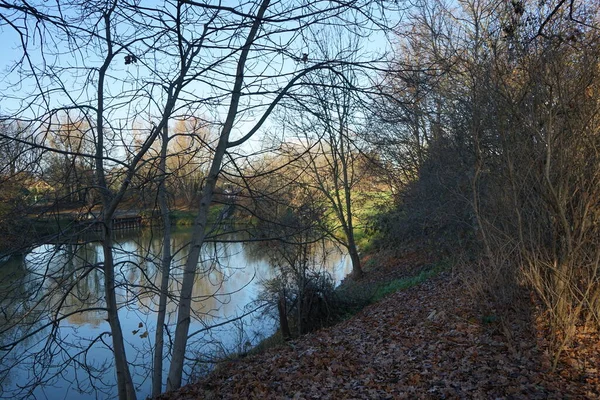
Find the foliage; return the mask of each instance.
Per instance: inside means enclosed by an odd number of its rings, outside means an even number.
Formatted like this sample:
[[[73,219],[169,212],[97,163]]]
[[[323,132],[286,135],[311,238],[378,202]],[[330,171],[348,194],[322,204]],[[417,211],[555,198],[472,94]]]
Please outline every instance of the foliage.
[[[463,249],[472,248],[474,236],[473,215],[468,198],[470,187],[468,172],[464,170],[466,158],[461,156],[455,146],[447,142],[434,145],[428,149],[428,157],[424,160],[417,179],[405,185],[404,190],[396,195],[395,206],[390,208],[383,208],[381,212],[372,216],[370,225],[378,237],[375,245],[381,248],[395,248],[401,250],[411,248],[421,249],[425,248],[440,254],[450,254],[458,248]]]
[[[0,183],[0,254],[15,250],[21,250],[23,246],[30,244],[26,240],[28,228],[27,220],[25,218],[27,212],[25,204],[26,193],[22,185],[14,181],[4,182]]]

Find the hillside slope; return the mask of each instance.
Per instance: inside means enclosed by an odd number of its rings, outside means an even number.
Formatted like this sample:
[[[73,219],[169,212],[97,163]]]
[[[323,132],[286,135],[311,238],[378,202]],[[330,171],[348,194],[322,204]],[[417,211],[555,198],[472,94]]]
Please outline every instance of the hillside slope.
[[[592,352],[588,343],[586,354],[567,353],[567,363],[555,373],[550,372],[550,361],[542,340],[533,328],[536,324],[523,318],[504,323],[493,315],[477,315],[475,303],[467,296],[461,283],[446,272],[415,287],[392,294],[378,303],[365,308],[352,319],[255,356],[226,363],[206,378],[160,398],[169,400],[221,398],[226,399],[254,398],[259,399],[343,399],[348,398],[371,399],[442,399],[446,398],[519,399],[600,398],[597,364],[600,360],[597,341]]]

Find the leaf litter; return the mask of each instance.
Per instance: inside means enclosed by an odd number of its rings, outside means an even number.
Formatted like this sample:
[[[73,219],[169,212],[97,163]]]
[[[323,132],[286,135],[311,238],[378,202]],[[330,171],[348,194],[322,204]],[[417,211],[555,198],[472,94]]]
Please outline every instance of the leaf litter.
[[[162,400],[220,399],[477,399],[600,399],[600,377],[598,373],[600,343],[597,333],[580,332],[573,346],[566,351],[557,370],[551,371],[551,359],[543,334],[543,321],[539,318],[531,320],[517,316],[509,320],[481,314],[480,305],[468,295],[460,280],[445,272],[419,285],[393,294],[365,308],[349,320],[268,350],[261,354],[223,363],[208,376],[177,391],[161,395]]]

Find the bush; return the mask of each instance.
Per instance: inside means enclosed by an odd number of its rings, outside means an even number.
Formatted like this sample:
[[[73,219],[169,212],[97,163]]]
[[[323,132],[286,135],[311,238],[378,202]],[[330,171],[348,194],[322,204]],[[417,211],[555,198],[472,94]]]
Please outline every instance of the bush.
[[[334,283],[329,273],[322,271],[316,272],[308,270],[304,276],[295,275],[284,272],[277,277],[263,283],[263,289],[258,301],[267,303],[267,313],[279,320],[280,328],[282,335],[287,338],[308,333],[329,325],[335,321],[335,315],[333,311],[335,309],[336,297]]]

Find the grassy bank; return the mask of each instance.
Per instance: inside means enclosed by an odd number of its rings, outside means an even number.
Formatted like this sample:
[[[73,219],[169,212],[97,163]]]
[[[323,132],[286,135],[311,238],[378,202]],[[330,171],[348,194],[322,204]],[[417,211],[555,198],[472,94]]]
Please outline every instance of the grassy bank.
[[[171,220],[171,224],[175,226],[192,226],[197,215],[197,210],[191,210],[177,209],[171,211],[170,216]],[[224,209],[224,205],[211,205],[208,218],[209,224],[216,222],[222,213]]]

